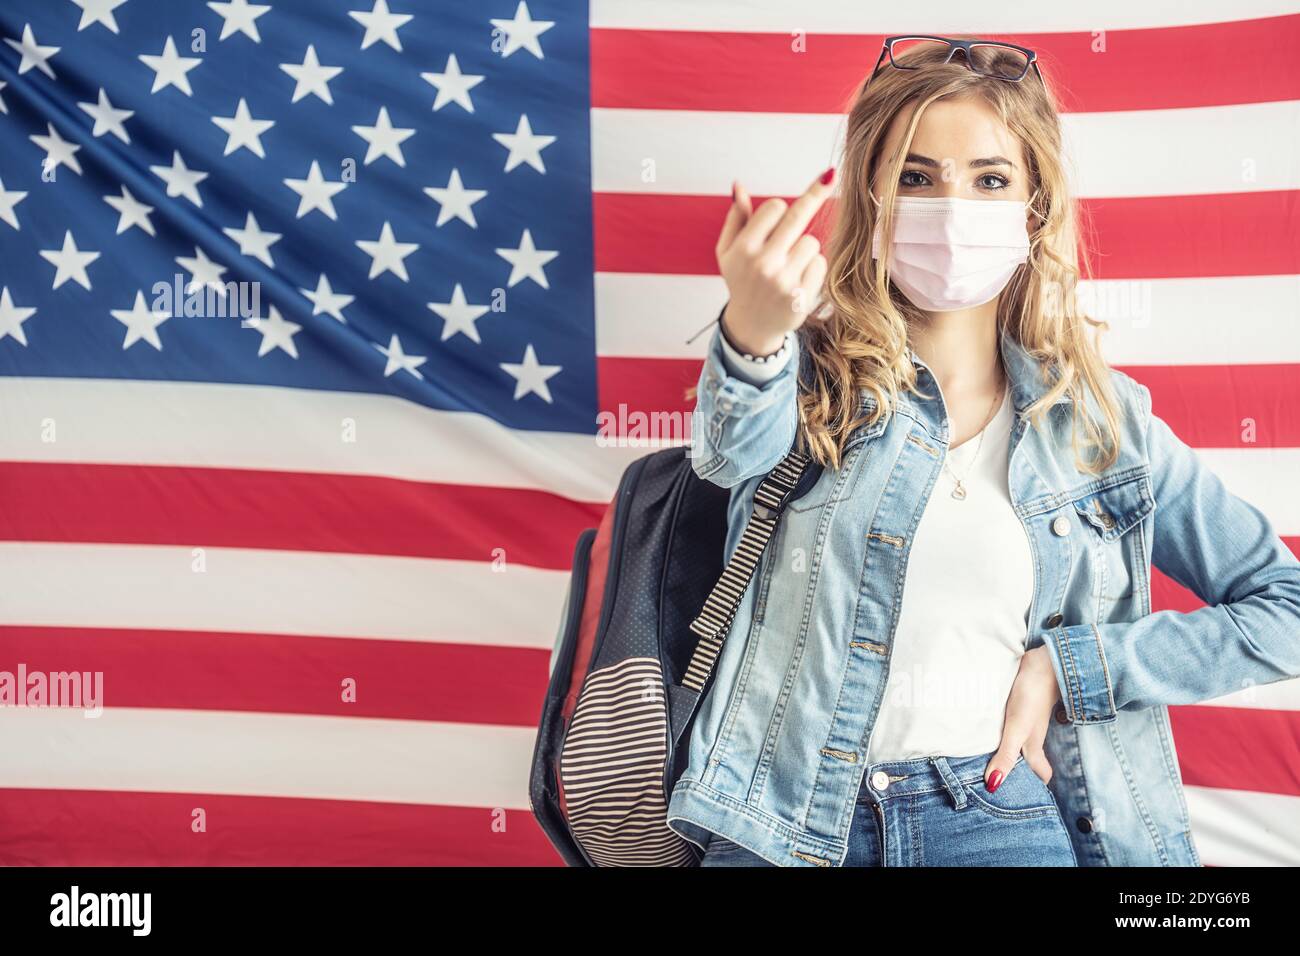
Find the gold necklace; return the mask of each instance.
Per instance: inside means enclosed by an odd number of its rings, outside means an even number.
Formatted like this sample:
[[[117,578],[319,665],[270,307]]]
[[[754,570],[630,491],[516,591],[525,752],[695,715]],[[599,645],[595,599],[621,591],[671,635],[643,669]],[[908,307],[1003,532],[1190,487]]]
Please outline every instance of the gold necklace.
[[[1004,382],[1000,382],[994,399],[989,411],[986,415],[986,420],[978,436],[975,453],[967,467],[966,474],[970,471],[978,457],[982,444],[983,439],[1002,394]],[[968,496],[963,483],[964,476],[958,476],[951,468],[945,455],[944,467],[956,483],[950,495],[955,499],[963,500]]]

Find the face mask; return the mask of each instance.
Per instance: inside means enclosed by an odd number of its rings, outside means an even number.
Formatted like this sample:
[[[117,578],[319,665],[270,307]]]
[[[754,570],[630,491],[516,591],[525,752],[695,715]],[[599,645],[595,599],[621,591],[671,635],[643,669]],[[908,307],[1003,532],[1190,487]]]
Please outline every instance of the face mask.
[[[913,304],[928,312],[952,311],[982,305],[994,299],[1005,287],[1020,264],[1028,260],[1027,204],[1023,201],[985,200],[950,198],[897,197],[895,201],[892,247],[889,265],[891,279]],[[871,256],[880,258],[881,221],[877,221]]]

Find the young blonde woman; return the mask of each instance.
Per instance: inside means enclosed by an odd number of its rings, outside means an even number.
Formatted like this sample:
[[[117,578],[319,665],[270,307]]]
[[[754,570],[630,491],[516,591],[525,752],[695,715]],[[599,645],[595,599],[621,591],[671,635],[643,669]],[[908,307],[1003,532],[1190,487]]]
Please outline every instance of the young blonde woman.
[[[812,489],[786,507],[737,612],[690,736],[689,763],[670,796],[669,826],[706,851],[702,865],[1198,865],[1166,707],[1300,675],[1300,566],[1259,510],[1232,494],[1152,410],[1149,389],[1105,364],[1075,294],[1079,277],[1076,216],[1063,168],[1059,116],[1032,50],[966,38],[891,38],[849,113],[832,235],[824,252],[805,230],[835,187],[830,169],[791,204],[772,198],[756,209],[738,185],[716,248],[729,296],[699,381],[692,453],[697,474],[731,490],[728,555],[733,555],[762,477],[794,448],[826,466]],[[1151,563],[1205,601],[1194,612],[1150,611]]]

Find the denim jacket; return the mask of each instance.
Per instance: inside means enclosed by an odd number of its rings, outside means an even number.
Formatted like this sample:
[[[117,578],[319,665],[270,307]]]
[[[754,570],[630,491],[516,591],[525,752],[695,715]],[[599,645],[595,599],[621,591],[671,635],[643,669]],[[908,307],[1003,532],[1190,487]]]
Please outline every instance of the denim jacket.
[[[1025,647],[1047,646],[1062,697],[1043,746],[1053,769],[1050,784],[1082,866],[1199,866],[1166,705],[1198,702],[1250,686],[1300,676],[1300,566],[1261,511],[1232,493],[1151,409],[1150,390],[1117,369],[1110,372],[1124,407],[1120,458],[1097,477],[1076,469],[1071,442],[1071,397],[1061,397],[1037,429],[1018,415],[1046,389],[1040,365],[1008,332],[999,341],[1015,411],[1007,466],[1012,503],[1028,534],[1035,570]],[[839,469],[827,468],[808,494],[788,506],[743,598],[690,734],[688,763],[669,797],[668,825],[701,848],[715,832],[781,866],[841,865],[874,723],[885,691],[911,539],[942,466],[950,436],[943,395],[928,366],[912,351],[920,389],[932,399],[901,393],[895,413],[852,433]],[[760,386],[730,375],[715,327],[699,381],[691,451],[695,473],[731,491],[727,555],[734,553],[759,481],[791,448],[797,425],[796,392],[801,343],[778,376]],[[1204,608],[1151,612],[1151,564],[1202,598]],[[871,411],[876,400],[863,389],[860,407]]]

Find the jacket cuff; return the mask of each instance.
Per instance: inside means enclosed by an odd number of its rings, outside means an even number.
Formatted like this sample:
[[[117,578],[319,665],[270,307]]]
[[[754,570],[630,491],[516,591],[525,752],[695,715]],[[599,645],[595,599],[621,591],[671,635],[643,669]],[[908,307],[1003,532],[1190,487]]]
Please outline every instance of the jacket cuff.
[[[1045,634],[1045,642],[1061,691],[1062,702],[1070,722],[1077,724],[1103,723],[1117,719],[1112,686],[1099,632],[1095,625],[1086,624],[1055,628]]]
[[[790,354],[771,378],[760,384],[754,384],[733,374],[726,361],[720,327],[714,327],[700,382],[701,390],[707,401],[701,403],[711,426],[716,427],[727,417],[743,417],[768,406],[775,401],[787,398],[780,383],[793,378],[798,345],[796,336],[790,336],[787,344]]]

